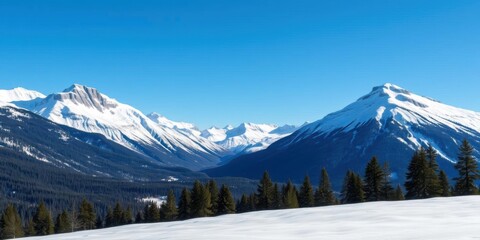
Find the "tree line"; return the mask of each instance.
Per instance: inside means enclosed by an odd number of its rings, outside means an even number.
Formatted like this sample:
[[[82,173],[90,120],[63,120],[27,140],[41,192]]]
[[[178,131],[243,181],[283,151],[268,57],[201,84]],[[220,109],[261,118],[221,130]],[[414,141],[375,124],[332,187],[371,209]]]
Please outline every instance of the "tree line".
[[[455,166],[459,175],[453,179],[455,184],[451,187],[446,173],[439,168],[436,159],[438,154],[432,146],[418,149],[411,158],[406,175],[405,195],[400,185],[393,187],[390,181],[390,172],[387,162],[380,164],[375,156],[366,165],[363,176],[350,170],[346,173],[340,194],[334,194],[327,171],[324,167],[321,171],[318,187],[314,188],[308,175],[298,188],[290,181],[281,185],[272,181],[266,170],[258,184],[256,192],[249,194],[243,194],[239,200],[235,201],[228,186],[224,184],[219,188],[213,179],[204,184],[199,181],[195,181],[191,189],[183,188],[177,202],[173,189],[169,191],[165,202],[159,205],[155,202],[147,202],[142,211],[138,211],[135,215],[130,207],[123,207],[118,201],[113,208],[109,206],[103,217],[95,211],[94,205],[85,199],[70,210],[64,210],[53,219],[50,211],[44,202],[39,203],[33,216],[28,222],[24,224],[14,204],[8,204],[2,214],[0,221],[0,235],[2,239],[15,238],[25,236],[38,236],[116,226],[135,223],[149,223],[165,221],[185,220],[192,218],[214,216],[252,211],[309,207],[356,203],[370,201],[395,201],[407,199],[419,199],[443,196],[442,197],[479,194],[479,188],[475,183],[480,177],[476,159],[473,155],[474,149],[465,139],[459,148],[458,160]]]

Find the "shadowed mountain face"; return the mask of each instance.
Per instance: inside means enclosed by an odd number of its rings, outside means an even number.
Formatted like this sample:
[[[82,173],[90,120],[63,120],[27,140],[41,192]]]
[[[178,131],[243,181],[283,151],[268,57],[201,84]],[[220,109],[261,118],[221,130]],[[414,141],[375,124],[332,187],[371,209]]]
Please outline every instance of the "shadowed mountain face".
[[[386,84],[375,88],[368,94],[341,110],[328,115],[324,118],[301,128],[291,135],[276,142],[265,150],[236,158],[226,165],[205,171],[208,175],[217,176],[230,176],[259,177],[264,170],[268,170],[274,179],[282,181],[289,179],[300,182],[307,173],[316,180],[322,167],[326,167],[330,174],[334,186],[338,189],[341,185],[345,172],[350,169],[363,174],[364,168],[368,160],[373,156],[377,156],[381,162],[388,161],[392,174],[392,181],[399,183],[404,181],[406,169],[414,151],[422,146],[432,145],[438,152],[438,161],[441,167],[453,178],[456,174],[453,167],[461,140],[466,138],[476,149],[480,149],[480,114],[478,113],[449,106],[428,98],[417,95],[392,84]],[[478,151],[474,154],[479,156]]]
[[[102,134],[108,139],[113,141],[141,154],[165,166],[178,167],[184,167],[196,170],[217,165],[221,158],[228,152],[214,143],[175,126],[183,124],[170,121],[170,126],[151,119],[135,108],[112,99],[93,88],[80,85],[73,85],[62,92],[48,95],[47,97],[23,101],[13,101],[15,105],[29,110],[54,122],[65,125],[87,132]]]
[[[24,171],[38,170],[38,174],[43,174],[38,169],[53,168],[63,169],[67,172],[105,178],[113,178],[134,181],[160,181],[171,176],[183,180],[198,177],[205,177],[204,174],[194,173],[188,169],[162,166],[143,155],[128,149],[107,139],[102,135],[80,131],[69,127],[57,124],[30,112],[11,107],[0,107],[0,156],[6,164],[7,159],[14,159],[18,165],[29,166]]]

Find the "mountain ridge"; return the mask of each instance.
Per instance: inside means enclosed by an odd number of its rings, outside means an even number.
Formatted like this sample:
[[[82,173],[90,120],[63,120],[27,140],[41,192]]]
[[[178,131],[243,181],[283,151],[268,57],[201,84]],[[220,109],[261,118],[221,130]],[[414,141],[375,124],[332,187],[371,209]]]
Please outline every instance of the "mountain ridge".
[[[456,159],[458,147],[462,139],[467,139],[476,149],[480,149],[480,114],[472,111],[453,107],[432,99],[418,95],[392,84],[386,84],[373,88],[371,92],[361,97],[341,110],[329,114],[323,118],[300,128],[292,134],[277,141],[264,150],[258,152],[237,157],[226,164],[216,168],[205,170],[210,176],[235,176],[252,177],[260,174],[267,169],[274,180],[283,181],[290,179],[297,182],[302,182],[304,174],[308,174],[313,178],[318,177],[321,168],[326,167],[332,177],[335,187],[339,188],[344,174],[349,169],[362,173],[367,161],[375,155],[381,162],[388,161],[392,171],[393,180],[398,183],[403,182],[408,163],[414,151],[421,147],[433,146],[439,152],[438,161],[440,166],[446,170],[449,175],[457,174],[452,164]],[[479,157],[478,150],[474,154]]]
[[[84,131],[101,134],[114,141],[130,149],[138,152],[168,166],[179,166],[197,170],[221,164],[223,160],[237,154],[248,151],[254,151],[262,149],[281,137],[287,134],[290,128],[283,128],[286,131],[275,133],[271,136],[265,133],[263,137],[255,136],[244,136],[239,140],[225,140],[227,131],[239,130],[242,125],[255,126],[274,126],[267,124],[259,124],[245,123],[236,128],[226,126],[222,139],[229,143],[221,144],[211,137],[205,136],[209,129],[201,131],[193,124],[186,122],[179,122],[173,121],[158,113],[145,114],[129,105],[121,103],[91,87],[78,84],[74,84],[60,92],[44,95],[38,92],[21,88],[17,88],[10,90],[2,90],[0,105],[16,106],[33,112],[52,121]]]

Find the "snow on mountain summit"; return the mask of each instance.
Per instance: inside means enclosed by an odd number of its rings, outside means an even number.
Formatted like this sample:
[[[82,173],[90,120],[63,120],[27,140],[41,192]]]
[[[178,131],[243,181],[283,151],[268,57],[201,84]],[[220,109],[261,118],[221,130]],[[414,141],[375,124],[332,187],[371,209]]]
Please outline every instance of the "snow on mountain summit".
[[[337,187],[341,187],[343,174],[348,170],[358,171],[365,168],[366,163],[374,156],[381,161],[388,162],[392,176],[392,181],[398,183],[404,182],[409,160],[414,152],[420,148],[430,146],[438,152],[437,163],[449,175],[457,174],[452,164],[456,162],[459,145],[464,138],[476,149],[480,149],[480,113],[450,106],[430,98],[421,96],[393,84],[385,84],[374,88],[367,94],[339,111],[330,114],[319,120],[304,126],[293,133],[279,140],[260,152],[241,156],[222,166],[204,171],[211,176],[226,176],[253,177],[261,174],[266,170],[279,181],[287,179],[300,183],[306,173],[313,178],[319,177],[320,170],[324,167],[331,173],[332,184]],[[480,152],[475,150],[474,155],[478,160]]]
[[[106,110],[110,108],[114,108],[118,106],[116,100],[110,98],[100,93],[97,89],[80,85],[78,84],[73,84],[72,86],[66,89],[62,92],[52,96],[54,96],[56,100],[68,100],[75,104],[80,105],[86,106],[90,108],[94,108],[100,111]]]
[[[191,134],[196,136],[200,136],[201,133],[195,125],[191,123],[183,122],[176,122],[171,120],[160,114],[154,112],[149,114],[146,116],[156,123],[160,125],[168,128],[175,129],[186,132],[187,134]]]
[[[395,85],[388,83],[382,86],[374,87],[371,92],[339,111],[328,115],[322,119],[312,123],[300,130],[304,133],[323,132],[329,132],[340,129],[343,131],[348,131],[374,120],[378,122],[381,128],[389,118],[400,124],[405,125],[405,124],[426,125],[430,124],[447,126],[453,129],[473,134],[480,132],[480,113],[453,107],[432,99],[418,95]]]
[[[248,153],[264,149],[274,142],[294,132],[297,128],[294,126],[288,125],[280,127],[272,124],[265,124],[243,123],[236,127],[228,126],[222,129],[214,127],[203,131],[201,136],[215,142],[226,149],[228,149],[234,153]]]
[[[61,92],[48,95],[44,99],[21,103],[19,106],[26,108],[52,121],[78,129],[83,131],[102,134],[109,139],[121,144],[126,147],[149,156],[162,163],[171,166],[181,166],[196,169],[217,164],[224,150],[214,143],[171,127],[160,124],[156,122],[131,106],[122,103],[101,93],[97,89],[75,84]],[[164,118],[164,122],[169,122]]]
[[[9,90],[0,90],[0,102],[10,103],[10,102],[31,100],[39,98],[46,98],[44,97],[46,96],[39,92],[26,89],[24,88],[19,87]]]

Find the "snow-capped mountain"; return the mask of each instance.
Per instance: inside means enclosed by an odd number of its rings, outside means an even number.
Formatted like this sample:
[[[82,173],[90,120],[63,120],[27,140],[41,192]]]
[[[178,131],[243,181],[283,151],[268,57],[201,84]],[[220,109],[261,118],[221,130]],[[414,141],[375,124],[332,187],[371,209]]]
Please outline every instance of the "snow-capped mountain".
[[[28,101],[14,102],[18,106],[27,109],[57,123],[69,126],[86,132],[99,133],[124,146],[150,157],[167,166],[179,166],[198,169],[216,165],[226,151],[216,144],[194,134],[190,134],[182,130],[183,127],[190,129],[189,124],[176,123],[160,116],[151,115],[148,117],[138,110],[128,105],[119,102],[101,93],[93,88],[75,84],[61,92]]]
[[[232,127],[234,126],[228,125],[223,128],[212,127],[204,130],[201,132],[201,136],[211,141],[215,142],[219,142],[225,140],[227,136],[226,133],[228,131],[234,128]]]
[[[193,124],[192,123],[180,122],[176,122],[171,120],[160,114],[154,112],[147,115],[148,119],[149,118],[154,122],[163,127],[174,129],[181,131],[187,134],[193,135],[197,137],[201,135],[201,131]]]
[[[191,177],[201,177],[203,176],[183,168],[161,166],[150,158],[122,146],[107,139],[102,135],[80,131],[63,125],[57,124],[29,111],[8,106],[2,106],[0,110],[0,159],[2,159],[2,175],[16,178],[17,182],[31,174],[36,176],[45,174],[78,175],[121,179],[131,181],[159,181],[170,176],[185,180]]]
[[[9,103],[19,101],[26,101],[35,99],[39,98],[43,98],[46,96],[42,94],[42,93],[30,90],[25,89],[20,87],[9,90],[0,90],[0,103]]]
[[[213,127],[205,130],[202,132],[201,136],[215,142],[221,146],[237,154],[242,153],[250,153],[264,149],[274,142],[282,138],[287,136],[296,130],[296,126],[287,125],[279,127],[275,125],[267,124],[241,123],[238,127],[234,128],[230,126],[221,129]]]
[[[306,172],[314,177],[318,176],[322,167],[326,167],[333,179],[335,185],[339,187],[344,173],[349,169],[361,172],[369,159],[373,156],[377,156],[380,161],[388,161],[392,171],[394,180],[403,181],[406,168],[413,152],[421,146],[432,145],[438,152],[440,166],[453,176],[456,174],[452,166],[456,159],[459,144],[462,139],[467,139],[476,149],[480,150],[480,113],[453,107],[432,99],[415,94],[392,84],[386,84],[375,88],[369,93],[343,109],[328,115],[322,119],[304,126],[289,136],[281,139],[263,151],[238,157],[222,167],[205,171],[214,176],[228,175],[232,176],[259,177],[264,170],[269,170],[272,177],[281,181],[291,178],[295,181],[301,181]],[[476,150],[475,155],[480,155]]]

